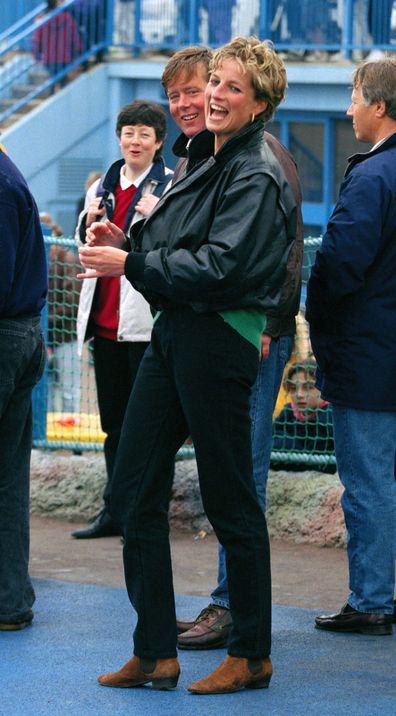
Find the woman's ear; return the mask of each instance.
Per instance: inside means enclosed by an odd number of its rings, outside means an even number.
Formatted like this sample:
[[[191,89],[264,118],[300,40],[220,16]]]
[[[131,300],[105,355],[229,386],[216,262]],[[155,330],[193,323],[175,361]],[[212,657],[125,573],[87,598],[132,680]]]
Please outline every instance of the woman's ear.
[[[268,108],[268,101],[264,100],[258,100],[256,103],[256,107],[255,114],[256,116],[261,114],[263,112]]]

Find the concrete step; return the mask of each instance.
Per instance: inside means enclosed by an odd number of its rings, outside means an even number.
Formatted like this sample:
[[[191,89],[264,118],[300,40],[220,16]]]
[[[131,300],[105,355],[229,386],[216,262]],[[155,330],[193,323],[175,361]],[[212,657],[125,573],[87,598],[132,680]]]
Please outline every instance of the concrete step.
[[[16,85],[12,88],[12,92],[14,99],[20,99],[25,97],[31,93],[37,90],[37,85],[32,84],[30,85],[20,84],[22,85]],[[39,94],[41,98],[49,97],[51,94],[51,90],[47,89]]]
[[[17,113],[15,113],[3,120],[2,119],[1,125],[3,131],[13,125],[24,117],[25,115]]]
[[[17,111],[21,114],[25,114],[39,106],[43,100],[41,99],[35,99],[30,101],[23,107]],[[0,101],[0,113],[7,110],[15,105],[15,99],[4,99]]]

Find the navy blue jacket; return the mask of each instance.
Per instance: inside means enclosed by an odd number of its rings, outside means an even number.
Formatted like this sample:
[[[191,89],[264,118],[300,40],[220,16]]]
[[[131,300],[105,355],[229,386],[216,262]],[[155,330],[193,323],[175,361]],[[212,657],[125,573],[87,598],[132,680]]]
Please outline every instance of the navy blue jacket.
[[[44,305],[47,291],[47,272],[44,242],[37,207],[24,178],[8,156],[0,151],[0,319],[33,315],[39,314]]]
[[[158,157],[153,163],[151,170],[136,190],[134,197],[128,208],[127,214],[123,230],[126,235],[128,234],[130,229],[135,212],[136,205],[142,196],[144,188],[150,183],[154,186],[152,193],[156,196],[160,197],[173,176],[173,172],[166,168],[162,157]],[[115,198],[114,193],[120,180],[120,171],[125,162],[123,158],[113,163],[103,177],[98,186],[97,191],[97,196],[101,196],[106,210],[106,217],[112,222],[115,206]],[[87,209],[84,215],[80,218],[80,222],[77,228],[78,236],[82,244],[85,244]]]
[[[329,222],[321,247],[318,251],[308,285],[306,317],[310,324],[312,346],[318,365],[317,384],[324,399],[334,404],[359,409],[385,411],[396,411],[396,132],[373,151],[351,157],[340,191],[340,196]]]

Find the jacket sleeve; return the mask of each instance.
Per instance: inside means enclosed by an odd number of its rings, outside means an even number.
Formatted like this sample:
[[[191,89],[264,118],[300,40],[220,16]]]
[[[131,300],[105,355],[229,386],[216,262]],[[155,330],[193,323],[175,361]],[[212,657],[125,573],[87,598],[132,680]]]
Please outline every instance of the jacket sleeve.
[[[10,294],[15,280],[17,268],[17,261],[18,243],[20,235],[20,228],[17,204],[7,200],[0,200],[0,234],[1,238],[0,243],[0,316],[1,316]]]
[[[85,244],[86,223],[86,219],[88,211],[89,204],[95,199],[98,185],[99,185],[100,179],[98,179],[90,186],[87,192],[85,197],[84,208],[79,215],[77,225],[75,231],[75,240],[79,246]]]
[[[383,203],[387,201],[388,190],[382,184],[381,176],[365,176],[363,170],[356,173],[352,173],[345,179],[340,192],[340,197],[331,217],[320,248],[317,252],[307,289],[306,319],[311,323],[320,323],[333,312],[334,308],[346,297],[359,291],[365,280],[366,275],[382,247]]]
[[[233,181],[226,189],[219,203],[205,241],[195,253],[185,248],[171,251],[165,246],[142,255],[131,251],[126,262],[126,277],[140,290],[145,289],[177,302],[202,301],[217,306],[220,300],[234,303],[255,285],[264,286],[279,271],[285,246],[283,241],[274,241],[274,224],[276,220],[284,221],[278,201],[278,187],[271,177],[262,173]],[[248,285],[246,277],[248,273],[251,277]]]

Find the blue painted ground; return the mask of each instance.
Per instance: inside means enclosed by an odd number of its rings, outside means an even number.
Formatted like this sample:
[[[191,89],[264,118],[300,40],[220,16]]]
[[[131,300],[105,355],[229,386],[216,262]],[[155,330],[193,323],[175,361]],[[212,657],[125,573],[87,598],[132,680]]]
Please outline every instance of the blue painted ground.
[[[391,637],[368,637],[360,635],[336,635],[312,629],[314,612],[303,609],[275,606],[273,651],[274,675],[269,690],[246,691],[228,695],[204,697],[188,694],[187,685],[213,670],[224,657],[225,651],[192,652],[184,651],[179,654],[182,672],[177,690],[169,692],[154,691],[148,686],[136,689],[112,689],[99,686],[95,678],[102,672],[119,668],[131,655],[131,636],[133,616],[125,591],[121,589],[52,581],[35,580],[36,598],[34,626],[17,633],[0,632],[0,716],[226,716],[396,716],[396,633]],[[178,612],[181,617],[190,616],[206,605],[207,599],[195,597],[177,597]]]

